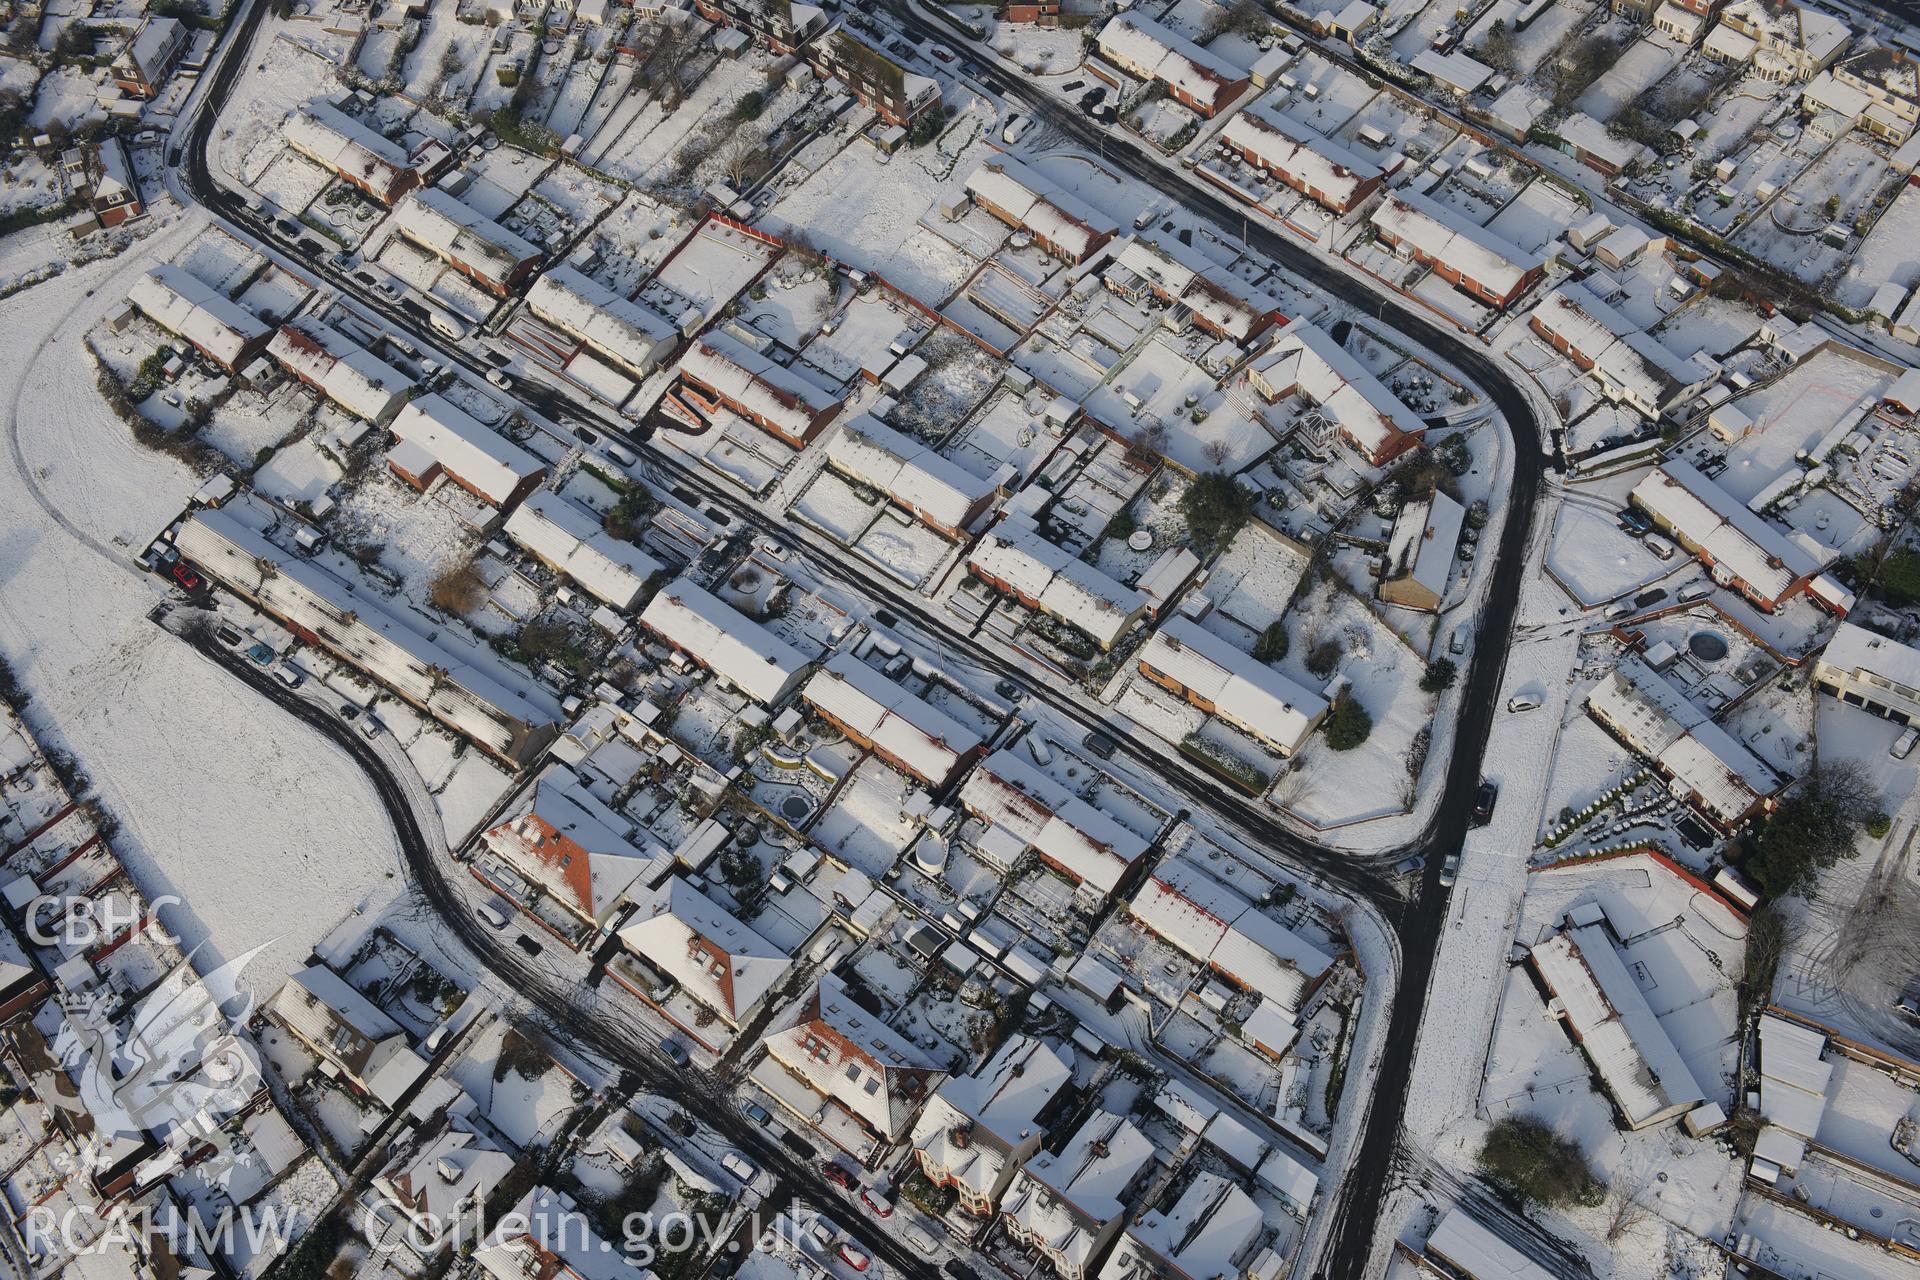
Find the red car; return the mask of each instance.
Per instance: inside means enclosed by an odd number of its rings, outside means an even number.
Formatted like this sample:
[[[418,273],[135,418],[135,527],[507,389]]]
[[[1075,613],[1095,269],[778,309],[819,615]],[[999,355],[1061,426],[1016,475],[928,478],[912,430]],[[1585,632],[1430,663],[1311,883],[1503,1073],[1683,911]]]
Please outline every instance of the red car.
[[[822,1166],[823,1172],[828,1181],[850,1193],[858,1188],[854,1176],[843,1167],[834,1161],[825,1161]]]
[[[862,1188],[860,1192],[860,1198],[865,1206],[876,1216],[883,1219],[892,1216],[894,1209],[891,1203],[884,1197],[875,1192],[872,1188]]]
[[[840,1258],[855,1270],[863,1272],[867,1270],[871,1260],[869,1255],[850,1241],[844,1243],[840,1246],[839,1253]]]
[[[203,580],[186,561],[177,561],[171,567],[170,573],[172,577],[180,586],[189,591],[197,590],[201,587]]]

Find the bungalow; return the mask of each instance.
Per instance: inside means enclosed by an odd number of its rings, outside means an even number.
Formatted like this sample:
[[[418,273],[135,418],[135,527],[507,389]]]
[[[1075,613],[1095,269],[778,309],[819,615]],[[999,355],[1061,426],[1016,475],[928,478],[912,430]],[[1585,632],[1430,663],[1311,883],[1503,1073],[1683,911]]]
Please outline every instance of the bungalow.
[[[1252,734],[1286,757],[1298,751],[1329,709],[1325,699],[1178,614],[1164,621],[1139,654],[1138,669],[1146,678],[1185,698],[1189,703]]]
[[[522,237],[481,214],[438,187],[426,187],[408,193],[395,208],[391,222],[396,233],[432,253],[495,295],[506,297],[534,271],[541,258],[541,250]]]
[[[1270,345],[1247,368],[1247,381],[1264,399],[1273,404],[1297,394],[1319,411],[1319,421],[1305,424],[1310,436],[1336,434],[1373,466],[1385,466],[1422,442],[1426,423],[1326,332],[1303,317],[1285,325]],[[1311,438],[1313,445],[1324,447],[1330,438]]]
[[[1625,1128],[1633,1132],[1685,1114],[1705,1100],[1705,1094],[1620,955],[1607,917],[1598,903],[1586,903],[1570,912],[1560,929],[1529,949],[1527,961],[1550,998],[1550,1011],[1586,1055]]]
[[[1239,99],[1250,85],[1248,72],[1203,48],[1156,21],[1129,12],[1116,15],[1100,32],[1097,43],[1102,58],[1141,80],[1163,83],[1176,100],[1209,118]]]
[[[1717,827],[1728,832],[1771,807],[1787,781],[1756,756],[1637,655],[1627,655],[1587,696],[1587,713],[1633,751],[1651,760],[1674,794],[1688,802]]]
[[[482,847],[588,928],[579,936],[582,943],[609,929],[626,893],[637,885],[648,885],[670,865],[665,858],[646,855],[627,838],[634,824],[592,795],[571,769],[555,762],[540,775],[529,800],[514,815],[490,828],[482,837]],[[475,878],[522,901],[511,879],[476,861],[471,868]]]
[[[173,263],[162,263],[148,270],[128,291],[128,301],[153,321],[189,343],[205,357],[230,372],[237,372],[265,349],[273,333],[269,326],[251,311]]]
[[[328,967],[317,964],[290,975],[263,1011],[337,1072],[355,1091],[371,1097],[389,1109],[397,1105],[425,1073],[429,1064],[412,1050],[400,1025]]]
[[[795,1020],[764,1038],[764,1054],[750,1074],[778,1104],[834,1145],[868,1165],[907,1134],[910,1123],[948,1073],[926,1057],[923,1051],[854,999],[840,976],[823,972],[812,994],[798,1006]]]
[[[389,425],[397,444],[385,456],[393,473],[424,492],[442,477],[493,506],[506,509],[537,487],[546,474],[543,461],[437,394],[429,394],[407,402]]]
[[[966,190],[976,204],[1006,224],[1025,230],[1047,251],[1072,263],[1080,263],[1106,244],[1119,229],[1114,220],[1018,160],[1002,155],[983,161],[967,179]]]
[[[1790,598],[1808,592],[1822,565],[1815,556],[1684,461],[1674,459],[1662,464],[1635,486],[1629,500],[1648,515],[1654,524],[1709,568],[1716,582],[1737,590],[1760,609],[1775,613]]]
[[[1350,213],[1373,195],[1387,174],[1381,166],[1349,148],[1302,125],[1251,106],[1232,117],[1218,135],[1221,142],[1236,149],[1245,160],[1287,186],[1340,215]]]
[[[920,1170],[932,1184],[955,1190],[960,1210],[980,1220],[992,1217],[1021,1165],[1036,1154],[1047,1131],[1047,1119],[1071,1093],[1072,1069],[1056,1050],[1036,1038],[1016,1032],[976,1074],[952,1077],[942,1084],[915,1124],[911,1140]]]
[[[1441,278],[1495,308],[1504,309],[1525,293],[1541,276],[1546,261],[1540,253],[1525,250],[1419,193],[1406,189],[1391,193],[1369,216],[1376,235],[1389,246],[1405,248],[1415,260],[1432,268]]]
[[[900,433],[870,415],[862,414],[845,421],[826,443],[827,463],[841,474],[884,493],[897,505],[946,537],[958,541],[995,500],[998,486],[958,466],[924,443]]]
[[[421,1259],[429,1262],[457,1242],[457,1233],[468,1226],[493,1190],[514,1167],[514,1159],[491,1141],[445,1113],[432,1126],[408,1139],[372,1181],[383,1201],[404,1216],[411,1228],[397,1233]]]
[[[848,738],[909,775],[936,789],[944,789],[985,750],[980,737],[943,711],[910,692],[851,653],[844,651],[835,654],[803,687],[802,698]]]
[[[640,617],[643,624],[669,645],[759,703],[770,706],[782,701],[799,683],[809,662],[803,654],[688,578],[681,578],[658,590]]]
[[[1694,397],[1719,374],[1719,366],[1708,359],[1687,360],[1600,299],[1582,284],[1569,281],[1555,287],[1528,315],[1529,328],[1584,370],[1590,372],[1611,400],[1625,403],[1652,420]]]
[[[1146,598],[1045,539],[1029,519],[1010,515],[983,535],[969,556],[968,570],[992,587],[1015,597],[1023,604],[1079,629],[1103,650],[1109,649],[1146,613]]]

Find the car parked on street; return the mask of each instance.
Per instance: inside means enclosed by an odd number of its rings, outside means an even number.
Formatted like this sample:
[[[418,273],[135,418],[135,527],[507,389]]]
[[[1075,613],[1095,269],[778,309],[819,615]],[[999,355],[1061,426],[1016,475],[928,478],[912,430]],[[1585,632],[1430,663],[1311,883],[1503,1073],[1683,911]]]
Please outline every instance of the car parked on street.
[[[1483,779],[1477,790],[1472,812],[1473,826],[1484,826],[1491,820],[1498,797],[1498,788],[1495,783]]]
[[[830,1182],[841,1189],[851,1192],[855,1191],[858,1185],[854,1175],[835,1160],[828,1160],[822,1163],[822,1175]]]

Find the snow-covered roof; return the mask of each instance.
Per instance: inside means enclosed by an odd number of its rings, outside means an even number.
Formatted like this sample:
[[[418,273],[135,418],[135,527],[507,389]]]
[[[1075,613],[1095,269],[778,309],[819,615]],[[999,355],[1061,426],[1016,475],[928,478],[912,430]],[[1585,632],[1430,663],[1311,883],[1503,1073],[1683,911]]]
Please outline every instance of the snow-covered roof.
[[[1820,561],[1689,464],[1672,458],[1639,482],[1632,491],[1632,500],[1657,520],[1675,529],[1689,545],[1702,548],[1714,561],[1766,599],[1778,601],[1797,580],[1818,571]]]
[[[1876,634],[1852,623],[1842,621],[1818,659],[1820,663],[1848,673],[1867,673],[1898,685],[1909,697],[1920,697],[1920,650]]]
[[[1777,792],[1782,782],[1771,768],[1714,722],[1670,682],[1637,656],[1628,655],[1587,695],[1588,710],[1640,752],[1654,759],[1716,816],[1727,823],[1740,819],[1761,799]]]
[[[1190,1280],[1210,1280],[1239,1274],[1253,1246],[1265,1228],[1262,1210],[1247,1193],[1219,1173],[1201,1172],[1168,1211],[1150,1210],[1129,1228],[1101,1271],[1102,1280],[1130,1280],[1134,1277],[1159,1273]]]
[[[1527,274],[1543,265],[1544,257],[1539,252],[1530,252],[1475,223],[1458,212],[1411,190],[1403,189],[1390,194],[1370,215],[1372,225],[1412,245],[1421,255],[1447,265],[1465,277],[1503,297],[1517,289]]]
[[[1110,892],[1133,864],[1147,852],[1148,841],[1004,748],[993,753],[968,776],[959,795],[964,806],[991,825],[1000,826],[1083,882],[1105,893]]]
[[[1134,238],[1116,256],[1115,265],[1150,282],[1160,292],[1186,306],[1211,327],[1237,343],[1249,342],[1280,308],[1279,299],[1176,241]]]
[[[768,1035],[765,1042],[770,1055],[817,1094],[833,1098],[886,1140],[897,1140],[923,1105],[927,1094],[945,1075],[919,1048],[852,999],[842,978],[828,971],[820,976],[813,995],[801,1006],[796,1024]]]
[[[1560,1007],[1561,1014],[1630,1127],[1636,1129],[1701,1102],[1705,1096],[1680,1053],[1619,956],[1604,924],[1570,925],[1529,950],[1533,964]]]
[[[1616,169],[1622,169],[1651,155],[1653,149],[1644,143],[1610,134],[1605,124],[1584,112],[1574,111],[1553,127],[1553,132],[1564,141]]]
[[[551,490],[540,490],[528,495],[505,523],[505,532],[601,601],[623,611],[633,607],[647,583],[663,566],[632,543],[607,533],[597,515]]]
[[[1154,1161],[1154,1144],[1124,1117],[1098,1109],[1086,1119],[1058,1156],[1044,1150],[1028,1161],[1002,1207],[1008,1221],[1050,1253],[1074,1266],[1084,1266],[1105,1235],[1104,1227],[1126,1211],[1122,1200]]]
[[[1427,497],[1407,502],[1397,515],[1390,537],[1383,580],[1411,579],[1438,597],[1445,595],[1466,510],[1457,501],[1436,490]]]
[[[1378,164],[1341,143],[1290,120],[1249,107],[1235,115],[1220,132],[1220,140],[1248,152],[1258,164],[1294,182],[1322,193],[1330,207],[1349,207],[1364,183],[1381,178],[1383,170]]]
[[[1554,1280],[1554,1274],[1533,1261],[1493,1232],[1468,1215],[1464,1209],[1455,1206],[1448,1209],[1429,1236],[1424,1252],[1434,1259],[1449,1264],[1469,1280]]]
[[[1053,1048],[1031,1036],[1015,1033],[977,1073],[946,1080],[914,1125],[912,1144],[927,1160],[982,1198],[996,1191],[1012,1151],[1031,1136],[1042,1111],[1072,1083],[1072,1067]]]
[[[641,621],[664,639],[762,704],[774,704],[793,688],[807,662],[806,657],[759,623],[752,620],[688,578],[681,578],[658,590],[641,616]]]
[[[668,319],[647,306],[631,301],[568,265],[562,264],[549,268],[534,283],[527,295],[527,306],[539,318],[575,336],[637,376],[644,377],[654,369],[662,354],[678,339],[679,329]]]
[[[1098,45],[1103,56],[1136,73],[1166,82],[1170,87],[1214,108],[1224,88],[1246,81],[1249,73],[1156,21],[1137,14],[1123,13],[1116,15],[1099,34]]]
[[[172,48],[184,40],[184,27],[180,20],[170,17],[147,15],[122,53],[116,60],[116,65],[124,65],[144,78],[157,74]]]
[[[163,263],[153,267],[131,286],[127,300],[158,324],[201,349],[230,368],[243,358],[249,345],[267,335],[270,328],[257,315],[175,264]]]
[[[1702,51],[1727,62],[1742,63],[1751,58],[1757,46],[1755,38],[1733,28],[1723,21],[1717,24],[1710,30],[1702,44]]]
[[[408,401],[389,426],[396,439],[424,452],[448,474],[455,477],[496,505],[504,505],[528,480],[544,471],[543,461],[436,393]]]
[[[393,225],[400,233],[438,255],[455,261],[501,287],[522,265],[539,257],[541,251],[533,244],[435,186],[412,191],[394,208]]]
[[[650,879],[664,869],[666,859],[649,857],[633,845],[625,833],[633,824],[587,791],[576,774],[557,763],[539,776],[529,808],[487,831],[486,846],[583,917],[603,925],[610,920],[623,895],[638,882]]]
[[[1827,1037],[1819,1030],[1767,1012],[1760,1019],[1758,1028],[1760,1091],[1760,1112],[1769,1124],[1808,1140],[1817,1136],[1826,1108],[1834,1064],[1824,1059]]]
[[[1569,280],[1557,286],[1529,312],[1529,323],[1538,331],[1558,340],[1583,359],[1593,364],[1600,379],[1623,389],[1636,404],[1655,413],[1663,412],[1673,401],[1712,375],[1710,370],[1683,358],[1658,338],[1646,332],[1583,285]]]
[[[332,328],[313,319],[304,319],[282,326],[270,340],[266,350],[288,370],[352,414],[375,423],[383,422],[397,411],[414,381]]]
[[[633,896],[634,908],[617,930],[622,943],[679,985],[691,997],[735,1024],[753,1009],[785,978],[793,962],[785,952],[676,875],[655,888]]]
[[[1136,585],[1154,613],[1162,611],[1191,578],[1200,566],[1199,557],[1190,549],[1183,546],[1167,549],[1142,573]]]
[[[1087,632],[1102,648],[1110,648],[1147,606],[1144,597],[1045,539],[1031,521],[1012,515],[988,531],[975,546],[968,560],[974,571],[1007,585],[1027,600],[1037,601],[1040,609]]]
[[[961,530],[995,485],[961,468],[924,443],[899,432],[865,413],[845,421],[826,443],[827,459],[834,468],[886,494],[945,530]]]
[[[1063,253],[1078,261],[1094,249],[1099,241],[1114,234],[1118,225],[1114,220],[1012,156],[997,155],[981,163],[967,179],[966,190],[979,201],[990,205]]]
[[[1287,1010],[1298,1010],[1309,984],[1329,970],[1334,959],[1255,907],[1249,901],[1186,858],[1172,857],[1163,862],[1130,903],[1130,913],[1164,940],[1197,959],[1205,961],[1241,985],[1261,993]]]
[[[1140,654],[1141,663],[1209,702],[1219,717],[1288,752],[1297,750],[1328,708],[1324,698],[1183,617],[1175,616],[1162,623]]]
[[[849,652],[838,652],[802,688],[804,699],[921,780],[937,786],[949,781],[967,754],[982,745],[979,736],[943,711],[905,689]]]
[[[322,99],[300,104],[284,123],[284,138],[289,148],[327,168],[358,180],[376,198],[389,204],[418,182],[418,175],[405,151],[388,139]]]
[[[1722,12],[1723,25],[1729,20],[1736,21],[1770,47],[1803,54],[1812,62],[1823,62],[1852,38],[1852,30],[1845,21],[1808,5],[1770,0],[1732,0]]]
[[[497,1220],[502,1224],[471,1253],[474,1261],[496,1280],[528,1280],[535,1276],[553,1280],[637,1280],[645,1275],[617,1246],[600,1238],[589,1219],[569,1196],[539,1185]]]
[[[1248,371],[1274,393],[1293,386],[1336,424],[1370,460],[1397,453],[1406,438],[1420,439],[1426,424],[1327,332],[1302,317],[1287,323]]]
[[[805,435],[816,417],[839,403],[830,392],[748,347],[724,332],[710,331],[693,344],[680,360],[681,372],[708,387],[735,408],[751,417],[775,424],[792,435]]]
[[[310,560],[282,550],[225,508],[197,510],[174,538],[182,556],[277,614],[319,635],[323,643],[433,715],[502,756],[518,759],[543,744],[561,714],[557,701],[523,673],[500,664],[461,652],[452,640],[427,639],[407,617],[391,612],[379,592],[350,583]]]
[[[389,1202],[400,1206],[426,1229],[422,1234],[422,1247],[468,1208],[468,1196],[483,1197],[512,1170],[515,1159],[479,1133],[444,1123],[429,1139],[401,1151],[375,1178],[375,1184]]]
[[[1474,93],[1490,80],[1495,74],[1492,68],[1457,50],[1444,52],[1430,47],[1419,52],[1409,63],[1411,68],[1462,94]]]

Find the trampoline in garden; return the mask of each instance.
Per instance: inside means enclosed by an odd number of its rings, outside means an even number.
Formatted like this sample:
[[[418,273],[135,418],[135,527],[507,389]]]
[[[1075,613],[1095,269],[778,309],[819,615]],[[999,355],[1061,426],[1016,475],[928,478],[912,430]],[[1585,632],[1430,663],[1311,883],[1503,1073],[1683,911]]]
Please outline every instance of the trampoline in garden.
[[[1729,652],[1729,644],[1725,637],[1713,631],[1702,631],[1694,634],[1687,641],[1688,650],[1693,657],[1703,662],[1718,662],[1726,658]]]

